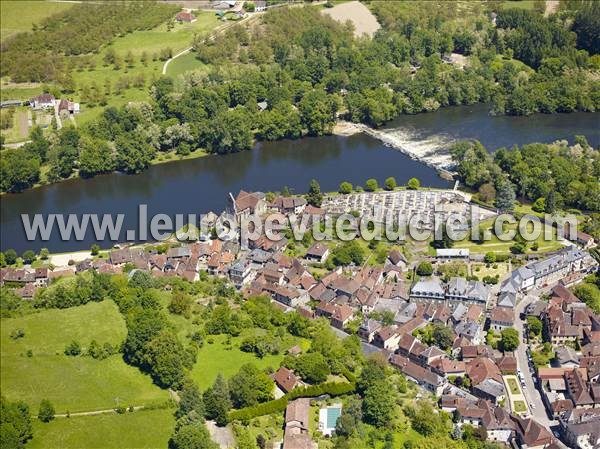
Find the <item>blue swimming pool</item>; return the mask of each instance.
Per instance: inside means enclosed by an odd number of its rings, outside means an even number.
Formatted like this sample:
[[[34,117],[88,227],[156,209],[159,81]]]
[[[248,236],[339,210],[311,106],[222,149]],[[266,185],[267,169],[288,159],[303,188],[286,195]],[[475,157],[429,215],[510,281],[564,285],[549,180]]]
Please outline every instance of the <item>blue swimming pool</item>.
[[[341,408],[337,407],[332,407],[327,409],[327,415],[326,424],[328,429],[335,429],[337,420],[338,418],[341,414]]]

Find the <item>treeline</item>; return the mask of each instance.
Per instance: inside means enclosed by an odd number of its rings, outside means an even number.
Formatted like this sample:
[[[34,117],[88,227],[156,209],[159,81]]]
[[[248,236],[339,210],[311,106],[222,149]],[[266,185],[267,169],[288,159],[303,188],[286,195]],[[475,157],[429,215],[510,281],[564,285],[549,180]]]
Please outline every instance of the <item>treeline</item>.
[[[109,43],[116,37],[138,30],[152,29],[176,13],[178,6],[149,1],[131,2],[81,3],[73,6],[67,10],[49,17],[34,27],[32,32],[20,33],[12,37],[2,44],[2,67],[0,72],[2,76],[10,76],[13,82],[36,82],[59,81],[69,77],[67,69],[69,57],[96,52],[104,45]]]
[[[598,181],[600,174],[600,152],[590,147],[584,136],[576,136],[575,145],[570,146],[565,143],[545,144],[533,143],[510,149],[502,148],[491,154],[477,141],[455,143],[451,150],[459,177],[467,186],[477,190],[481,200],[493,204],[502,209],[511,210],[516,195],[533,202],[536,209],[541,212],[552,213],[559,209],[570,208],[596,212],[600,211],[600,188]]]

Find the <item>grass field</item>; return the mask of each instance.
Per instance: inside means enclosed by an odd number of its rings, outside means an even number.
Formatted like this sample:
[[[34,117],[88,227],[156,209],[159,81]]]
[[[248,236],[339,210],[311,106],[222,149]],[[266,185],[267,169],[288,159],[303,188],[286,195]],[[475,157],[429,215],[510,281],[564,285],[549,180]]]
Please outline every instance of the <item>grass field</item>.
[[[73,5],[70,3],[65,3],[42,1],[8,1],[2,0],[0,7],[0,20],[1,24],[0,31],[0,38],[3,42],[8,36],[21,32],[31,31],[33,24],[41,22],[45,18],[62,11],[69,9]]]
[[[196,363],[191,373],[192,378],[196,381],[201,390],[204,390],[213,384],[218,374],[221,373],[225,378],[229,378],[238,372],[240,366],[246,363],[252,363],[260,369],[270,368],[277,369],[283,359],[285,350],[297,343],[291,336],[278,355],[268,355],[261,359],[250,353],[242,352],[239,348],[239,344],[246,332],[240,336],[231,339],[231,349],[227,349],[226,341],[227,335],[208,336],[206,339],[203,347],[199,350]],[[207,342],[210,337],[215,341],[212,345]]]
[[[502,4],[502,8],[504,9],[515,8],[521,9],[532,10],[534,9],[535,4],[534,0],[505,0]]]
[[[73,340],[78,340],[85,350],[91,340],[95,339],[101,344],[108,342],[116,346],[123,341],[126,332],[124,322],[115,305],[108,301],[62,310],[47,310],[22,317],[1,320],[1,379],[3,395],[12,400],[21,399],[28,403],[35,412],[41,399],[46,398],[53,403],[58,413],[96,410],[114,407],[117,396],[125,404],[141,405],[165,401],[169,394],[153,385],[150,378],[124,362],[120,353],[103,360],[95,360],[87,356],[68,357],[63,354],[65,346]],[[17,340],[11,339],[10,334],[14,329],[24,329],[25,336]],[[28,349],[34,354],[30,357],[26,355]]]
[[[189,52],[173,60],[169,65],[167,69],[167,75],[172,76],[177,76],[185,73],[191,71],[200,71],[205,72],[209,70],[209,66],[203,63],[196,58],[196,52]]]
[[[467,248],[473,253],[483,254],[489,252],[493,252],[497,254],[506,254],[510,253],[510,247],[514,244],[514,240],[506,241],[499,240],[496,236],[492,235],[490,240],[488,240],[483,243],[479,243],[466,240],[456,242],[453,248]],[[542,253],[559,249],[563,246],[560,242],[556,240],[556,229],[552,228],[552,240],[548,241],[544,240],[544,231],[542,231],[540,235],[535,241],[538,245],[537,253]],[[527,253],[532,253],[537,252],[532,250],[533,242],[528,242],[527,247]],[[514,230],[516,229],[516,225],[508,225],[506,229]]]
[[[173,431],[175,421],[172,409],[159,409],[133,412],[121,415],[111,414],[56,419],[46,425],[36,420],[34,424],[34,437],[27,445],[27,449],[48,448],[75,449],[85,448],[89,449],[140,448],[166,448],[169,438]]]
[[[28,135],[28,111],[26,107],[19,107],[13,110],[12,125],[8,128],[2,130],[2,136],[4,136],[6,143],[10,143],[19,142],[27,139]],[[2,113],[6,113],[8,111],[3,109]]]
[[[221,23],[214,12],[204,12],[196,11],[194,14],[197,20],[192,23],[175,23],[174,28],[170,31],[167,30],[166,24],[162,24],[154,29],[145,31],[136,31],[125,36],[117,39],[110,45],[117,53],[125,53],[130,51],[135,55],[139,55],[145,51],[150,54],[157,52],[164,48],[169,47],[176,53],[186,48],[190,47],[193,39],[196,34],[207,34]]]
[[[42,93],[43,89],[42,89],[41,85],[29,85],[29,87],[12,87],[15,86],[21,86],[17,84],[9,84],[5,85],[3,84],[0,88],[0,98],[2,101],[7,100],[28,100],[37,95]]]

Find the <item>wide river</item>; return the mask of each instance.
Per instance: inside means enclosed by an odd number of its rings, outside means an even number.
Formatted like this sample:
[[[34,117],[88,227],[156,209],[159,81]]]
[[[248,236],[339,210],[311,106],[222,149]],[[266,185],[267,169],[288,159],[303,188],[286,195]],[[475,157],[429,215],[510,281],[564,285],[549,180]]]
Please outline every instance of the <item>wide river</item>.
[[[419,177],[423,186],[446,187],[452,184],[439,178],[435,170],[368,136],[360,134],[349,137],[334,136],[258,144],[253,150],[224,156],[212,156],[154,166],[139,175],[109,174],[86,180],[75,179],[19,193],[0,197],[1,212],[0,229],[2,251],[13,247],[19,254],[28,249],[38,250],[43,247],[58,252],[88,249],[95,240],[90,229],[83,240],[62,241],[56,228],[48,241],[27,241],[20,214],[90,214],[125,214],[120,240],[126,240],[126,229],[135,229],[138,221],[138,205],[147,204],[149,217],[160,212],[172,216],[177,213],[198,214],[212,210],[219,213],[226,205],[228,192],[235,194],[240,190],[279,190],[284,186],[297,193],[305,192],[311,179],[318,179],[323,190],[336,190],[340,183],[346,180],[356,185],[364,185],[365,180],[372,177],[382,183],[386,177],[394,176],[400,184],[412,177]],[[574,135],[585,135],[594,147],[600,146],[600,113],[587,113],[540,115],[529,117],[494,117],[489,115],[485,105],[448,108],[434,113],[402,117],[384,128],[386,134],[403,146],[443,152],[454,139],[478,138],[488,149],[534,142],[551,142],[558,139],[572,139]],[[112,243],[104,242],[100,245],[107,248]]]

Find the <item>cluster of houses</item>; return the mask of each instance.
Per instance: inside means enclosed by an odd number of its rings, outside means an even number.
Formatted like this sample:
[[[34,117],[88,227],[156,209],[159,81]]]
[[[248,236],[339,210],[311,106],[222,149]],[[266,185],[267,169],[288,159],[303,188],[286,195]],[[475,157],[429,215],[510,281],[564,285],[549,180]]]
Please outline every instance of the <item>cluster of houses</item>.
[[[66,99],[56,99],[51,93],[43,93],[31,99],[29,103],[33,110],[42,111],[44,110],[55,109],[61,119],[65,119],[80,112],[80,104]]]
[[[599,447],[600,443],[600,361],[600,318],[565,287],[562,283],[559,283],[551,289],[549,301],[537,301],[527,308],[526,315],[540,318],[544,324],[544,338],[552,343],[556,355],[550,367],[537,368],[537,380],[542,399],[550,416],[558,420],[563,439],[570,447],[583,449]]]
[[[287,240],[272,241],[264,236],[252,241],[245,247],[236,241],[223,241],[205,236],[200,241],[173,247],[160,254],[154,247],[113,249],[106,259],[88,259],[60,270],[4,268],[0,273],[1,284],[11,283],[24,298],[32,298],[36,288],[45,286],[53,278],[93,269],[103,273],[118,273],[127,270],[146,270],[157,276],[175,276],[191,281],[197,280],[201,271],[228,279],[244,296],[267,295],[284,311],[296,310],[306,318],[324,317],[340,331],[357,325],[359,337],[374,351],[380,352],[409,379],[441,398],[441,407],[448,411],[458,410],[459,424],[483,425],[490,440],[508,443],[514,441],[524,447],[551,448],[554,436],[533,419],[509,414],[503,407],[506,396],[503,375],[517,373],[517,363],[513,354],[504,354],[484,344],[484,325],[495,332],[514,326],[515,304],[519,297],[532,289],[555,284],[550,300],[532,303],[525,314],[537,316],[544,322],[548,340],[561,348],[557,351],[558,367],[539,370],[539,380],[547,406],[560,421],[563,434],[576,447],[587,447],[584,442],[599,437],[590,422],[600,423],[600,416],[595,410],[600,401],[600,319],[567,290],[564,279],[573,279],[594,266],[584,251],[569,246],[542,260],[535,261],[513,271],[502,285],[492,308],[490,288],[481,282],[455,277],[445,283],[435,278],[425,278],[410,284],[403,275],[409,265],[401,251],[391,250],[383,266],[339,267],[318,278],[311,273],[312,266],[325,262],[329,255],[329,246],[320,242],[313,244],[302,257],[294,258],[285,254]],[[303,198],[279,197],[269,202],[263,193],[240,191],[237,196],[230,195],[227,214],[237,220],[266,213],[322,215],[325,210],[309,206]],[[301,399],[290,403],[286,412],[284,449],[313,448],[307,431],[308,401]],[[452,343],[446,350],[420,342],[417,331],[431,324],[443,324],[453,331]],[[272,377],[283,395],[302,383],[292,370],[282,367]],[[218,216],[210,214],[203,218],[208,226],[214,226]],[[453,254],[440,254],[441,259],[465,256]],[[582,343],[581,351],[575,351],[569,344]]]

